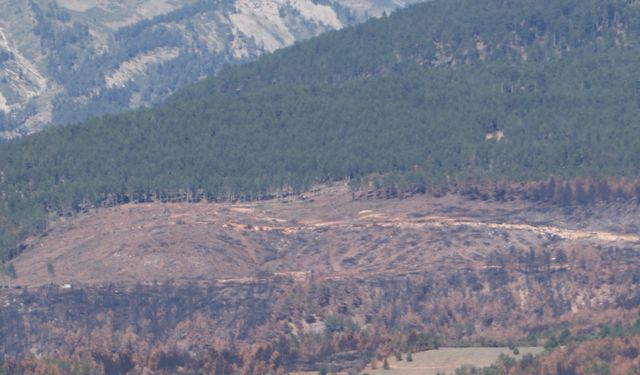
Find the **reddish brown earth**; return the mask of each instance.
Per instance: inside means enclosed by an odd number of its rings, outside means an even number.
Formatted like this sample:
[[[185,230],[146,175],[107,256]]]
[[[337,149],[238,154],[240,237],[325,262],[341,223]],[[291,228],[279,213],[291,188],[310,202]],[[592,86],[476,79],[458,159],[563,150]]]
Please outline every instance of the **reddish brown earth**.
[[[640,219],[636,207],[615,208],[616,216],[608,213],[614,209],[602,207],[595,214],[576,209],[571,214],[546,207],[534,207],[523,201],[504,202],[474,201],[457,196],[434,197],[425,195],[389,200],[354,200],[344,184],[323,187],[305,195],[285,200],[274,200],[246,203],[218,203],[132,204],[96,211],[57,221],[47,235],[30,241],[30,248],[14,262],[19,276],[15,283],[22,285],[128,282],[242,280],[250,281],[258,275],[277,273],[302,278],[311,271],[334,276],[356,275],[403,274],[433,270],[486,267],[492,252],[509,250],[524,253],[529,251],[560,250],[571,258],[585,256],[606,246],[638,247]],[[55,275],[52,279],[46,270],[48,262],[54,266]]]
[[[54,221],[47,235],[29,240],[27,248],[14,262],[19,277],[11,283],[21,289],[0,289],[0,352],[21,359],[33,353],[54,358],[75,358],[85,352],[126,357],[135,363],[136,373],[159,368],[158,353],[205,353],[209,350],[229,350],[272,367],[278,358],[265,354],[265,346],[287,355],[284,370],[316,370],[329,362],[338,370],[363,368],[372,355],[387,355],[401,346],[397,335],[417,331],[448,345],[483,345],[510,341],[540,346],[552,333],[569,327],[572,333],[596,332],[604,324],[636,320],[640,304],[640,208],[636,203],[564,208],[515,200],[499,202],[448,195],[441,197],[419,195],[402,199],[355,199],[343,183],[285,199],[244,203],[188,204],[134,204],[98,210]],[[338,329],[325,334],[338,321],[358,326],[357,335]],[[380,331],[391,339],[374,342]],[[47,273],[47,264],[54,265],[55,276]],[[227,358],[237,366],[243,361]],[[176,373],[172,367],[161,373]]]

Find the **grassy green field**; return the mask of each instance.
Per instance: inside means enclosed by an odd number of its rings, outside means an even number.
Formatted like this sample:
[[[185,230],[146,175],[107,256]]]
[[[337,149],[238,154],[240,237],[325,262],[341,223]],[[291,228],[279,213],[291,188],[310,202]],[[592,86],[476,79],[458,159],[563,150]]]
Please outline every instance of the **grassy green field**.
[[[412,362],[407,362],[404,354],[402,361],[397,361],[393,356],[388,359],[390,367],[389,371],[382,369],[382,362],[378,363],[375,370],[369,368],[364,371],[372,375],[436,375],[439,371],[450,375],[456,369],[465,365],[470,365],[478,367],[485,367],[491,365],[499,358],[500,354],[506,354],[516,358],[520,358],[524,355],[530,353],[534,355],[541,353],[544,349],[541,347],[524,347],[518,348],[520,354],[515,356],[509,348],[469,347],[471,348],[443,348],[436,350],[414,353]]]

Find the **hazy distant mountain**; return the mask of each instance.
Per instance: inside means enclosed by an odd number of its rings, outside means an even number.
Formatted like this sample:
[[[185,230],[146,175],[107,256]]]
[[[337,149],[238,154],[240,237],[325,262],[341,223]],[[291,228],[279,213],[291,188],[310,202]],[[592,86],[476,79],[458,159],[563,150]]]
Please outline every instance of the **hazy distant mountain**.
[[[255,59],[259,55],[329,30],[343,28],[416,0],[131,0],[120,1],[100,0],[2,0],[0,16],[0,137],[9,138],[38,130],[48,124],[73,122],[88,117],[153,103],[164,98],[178,87],[215,73],[224,65]]]

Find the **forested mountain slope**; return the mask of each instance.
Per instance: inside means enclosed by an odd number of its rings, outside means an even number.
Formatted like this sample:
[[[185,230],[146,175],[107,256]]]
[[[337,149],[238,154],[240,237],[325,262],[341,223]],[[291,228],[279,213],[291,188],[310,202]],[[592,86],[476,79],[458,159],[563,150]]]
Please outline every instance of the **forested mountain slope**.
[[[634,42],[640,35],[640,8],[626,1],[440,0],[407,8],[390,16],[302,42],[246,65],[229,69],[178,94],[160,107],[92,120],[82,124],[54,129],[2,145],[0,153],[4,249],[28,234],[46,227],[46,214],[97,205],[156,199],[165,200],[180,192],[194,199],[257,199],[279,193],[302,191],[313,183],[350,178],[354,187],[369,174],[393,172],[376,184],[424,191],[441,184],[543,180],[552,175],[562,178],[636,178],[640,161],[640,129],[636,122],[640,114],[637,77],[639,51]],[[640,191],[621,191],[627,198]]]
[[[260,55],[327,31],[354,24],[415,1],[307,0],[128,0],[124,1],[70,0],[6,0],[1,2],[0,23],[0,139],[34,132],[47,125],[67,123],[106,113],[121,112],[128,109],[159,102],[180,87],[217,72],[224,65],[253,60]]]

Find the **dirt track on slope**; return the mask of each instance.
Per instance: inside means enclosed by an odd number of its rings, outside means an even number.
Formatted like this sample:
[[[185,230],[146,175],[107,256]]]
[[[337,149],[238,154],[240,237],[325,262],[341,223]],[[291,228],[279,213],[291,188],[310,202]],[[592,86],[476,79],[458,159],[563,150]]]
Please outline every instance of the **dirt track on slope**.
[[[640,242],[640,235],[628,234],[594,230],[569,229],[551,226],[538,226],[526,224],[500,223],[485,222],[478,220],[462,219],[443,216],[427,216],[417,220],[404,217],[384,217],[379,214],[371,214],[364,218],[369,220],[349,221],[344,220],[332,221],[304,222],[297,226],[260,226],[249,229],[256,231],[275,231],[292,234],[303,231],[334,228],[355,225],[406,228],[414,229],[418,228],[453,227],[466,227],[520,231],[525,231],[547,235],[554,235],[567,240],[589,239],[608,242],[617,241]],[[242,231],[248,230],[243,224],[237,223],[224,224],[226,228]]]

